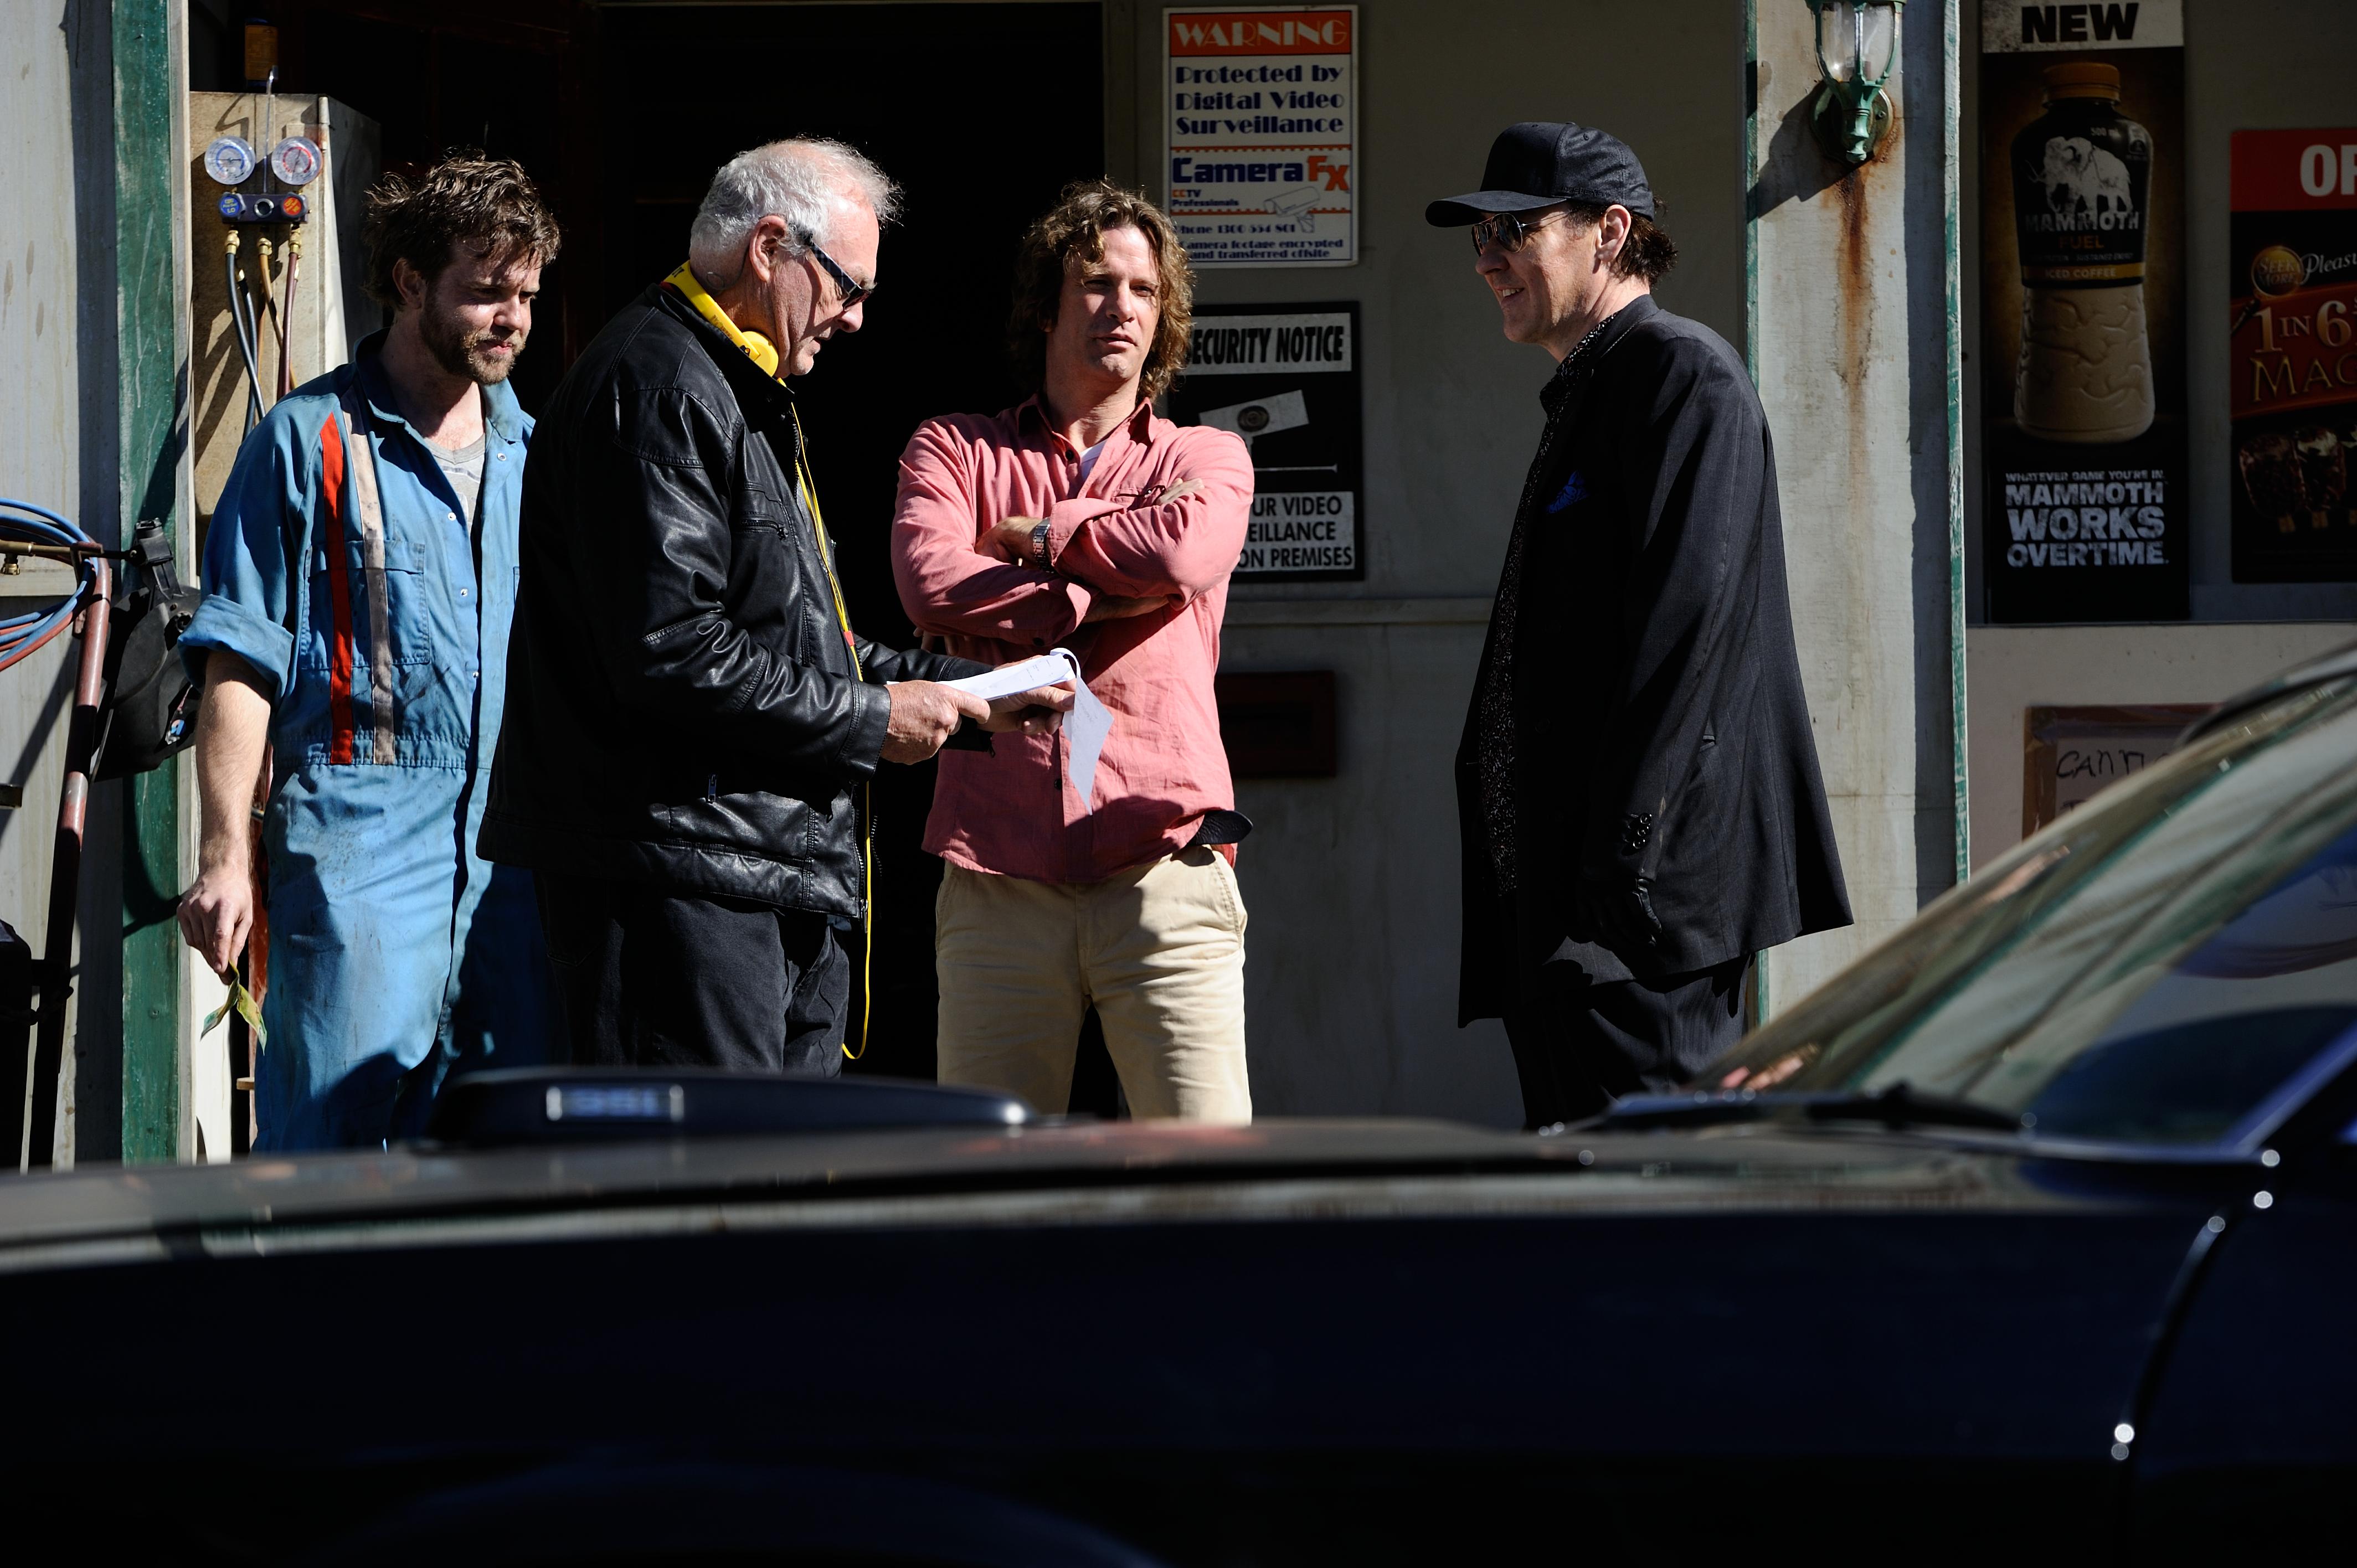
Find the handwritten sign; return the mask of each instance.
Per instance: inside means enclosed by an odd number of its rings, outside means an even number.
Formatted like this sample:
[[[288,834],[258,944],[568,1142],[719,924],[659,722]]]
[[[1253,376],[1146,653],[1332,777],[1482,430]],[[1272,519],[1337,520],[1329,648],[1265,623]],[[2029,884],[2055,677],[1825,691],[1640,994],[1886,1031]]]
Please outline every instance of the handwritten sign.
[[[2023,830],[2025,837],[2087,801],[2109,786],[2132,776],[2174,750],[2185,728],[2208,710],[2206,704],[2146,704],[2094,706],[2036,706],[2026,709]]]

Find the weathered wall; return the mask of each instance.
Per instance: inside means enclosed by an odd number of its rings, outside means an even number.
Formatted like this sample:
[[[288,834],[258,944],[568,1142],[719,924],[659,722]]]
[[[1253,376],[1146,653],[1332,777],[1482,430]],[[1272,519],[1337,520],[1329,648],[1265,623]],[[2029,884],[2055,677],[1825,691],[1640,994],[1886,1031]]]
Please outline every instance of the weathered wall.
[[[102,540],[113,539],[116,504],[113,285],[114,223],[110,20],[106,6],[73,0],[0,5],[0,62],[6,70],[0,111],[0,494],[64,512]],[[23,792],[19,809],[0,811],[0,915],[41,950],[65,737],[59,719],[70,704],[74,645],[70,632],[0,676],[0,779]],[[104,1156],[119,1145],[118,900],[120,789],[110,784],[93,792],[84,868],[75,991],[92,1004],[70,1027],[78,1071],[65,1075],[70,1114],[59,1118],[59,1147]],[[22,576],[0,579],[0,615],[16,614],[71,587],[64,569],[27,563]],[[0,1108],[1,1143],[13,1151],[22,1107]]]
[[[1943,6],[1920,4],[1906,12],[1900,66],[1889,87],[1898,111],[1892,135],[1871,163],[1846,172],[1821,153],[1807,118],[1818,81],[1810,10],[1800,5],[1754,0],[1758,104],[1755,120],[1756,374],[1775,436],[1798,645],[1856,925],[1794,942],[1770,955],[1765,978],[1770,1008],[1782,1008],[1915,915],[1923,900],[1953,882],[1955,865],[1950,641],[1948,317],[1943,242],[1947,179]]]
[[[183,9],[172,0],[53,0],[0,8],[0,64],[7,72],[0,118],[10,152],[0,171],[0,492],[66,513],[102,543],[123,542],[137,519],[171,519],[187,561],[186,391],[184,194],[173,174],[185,155]],[[60,1162],[119,1157],[130,1141],[144,1158],[169,1158],[193,1148],[193,1127],[184,1117],[191,1063],[173,1027],[188,986],[184,963],[168,925],[181,869],[178,776],[186,765],[142,779],[140,895],[126,918],[124,851],[134,807],[124,783],[98,784],[89,799],[56,1153]],[[0,813],[0,916],[43,946],[74,643],[69,636],[0,677],[0,765],[23,797],[20,810]],[[25,576],[0,580],[0,615],[70,588],[67,575],[27,568]],[[125,1011],[140,1021],[135,1074],[125,1077]],[[136,947],[139,992],[126,1008],[124,955]]]
[[[1201,277],[1200,304],[1357,298],[1362,305],[1365,402],[1364,583],[1239,587],[1232,602],[1222,667],[1233,671],[1329,669],[1338,672],[1340,773],[1334,780],[1243,781],[1238,804],[1260,824],[1239,866],[1252,917],[1247,977],[1255,1103],[1264,1113],[1421,1113],[1519,1123],[1520,1096],[1500,1026],[1455,1027],[1458,925],[1458,857],[1451,766],[1512,513],[1542,423],[1536,394],[1555,368],[1543,351],[1505,342],[1461,231],[1427,228],[1425,203],[1477,186],[1490,140],[1517,119],[1566,119],[1601,125],[1631,143],[1644,162],[1683,257],[1661,298],[1742,345],[1743,230],[1736,91],[1741,33],[1738,0],[1641,8],[1587,0],[1485,0],[1440,7],[1419,0],[1361,0],[1361,139],[1353,177],[1361,205],[1361,263],[1339,269],[1218,271]],[[1107,9],[1115,45],[1108,102],[1135,109],[1127,136],[1114,127],[1114,163],[1161,192],[1160,7],[1118,4]]]

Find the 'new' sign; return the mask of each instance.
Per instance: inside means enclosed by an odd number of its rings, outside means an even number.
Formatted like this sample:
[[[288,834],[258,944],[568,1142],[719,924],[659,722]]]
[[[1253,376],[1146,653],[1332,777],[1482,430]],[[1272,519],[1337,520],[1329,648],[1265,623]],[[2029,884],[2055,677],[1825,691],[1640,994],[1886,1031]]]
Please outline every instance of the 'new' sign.
[[[2089,3],[2025,4],[2020,0],[1982,0],[1983,52],[1990,53],[2181,47],[2182,41],[2182,0],[2093,0]]]

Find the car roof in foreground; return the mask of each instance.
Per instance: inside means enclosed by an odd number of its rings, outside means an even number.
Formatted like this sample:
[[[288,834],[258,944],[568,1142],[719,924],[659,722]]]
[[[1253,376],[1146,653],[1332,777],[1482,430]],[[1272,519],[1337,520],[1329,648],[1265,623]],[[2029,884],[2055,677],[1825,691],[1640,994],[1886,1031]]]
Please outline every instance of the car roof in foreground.
[[[2105,1185],[2026,1178],[2021,1162],[2040,1151],[1984,1140],[1749,1126],[1684,1133],[1580,1132],[1545,1138],[1426,1120],[1266,1120],[1246,1127],[1074,1121],[1002,1129],[931,1128],[468,1150],[418,1147],[253,1158],[208,1166],[109,1166],[0,1181],[0,1273],[196,1255],[254,1255],[334,1233],[345,1246],[558,1239],[595,1230],[706,1230],[772,1224],[962,1224],[1533,1214],[1564,1209],[2013,1208],[2119,1202]]]

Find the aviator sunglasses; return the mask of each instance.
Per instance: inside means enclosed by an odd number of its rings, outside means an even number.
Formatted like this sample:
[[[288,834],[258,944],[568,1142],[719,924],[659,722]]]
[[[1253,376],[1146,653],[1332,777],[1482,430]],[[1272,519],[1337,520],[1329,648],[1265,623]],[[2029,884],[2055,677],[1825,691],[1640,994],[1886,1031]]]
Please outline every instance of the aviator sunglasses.
[[[1544,210],[1534,220],[1528,220],[1521,214],[1502,213],[1482,220],[1471,226],[1470,237],[1478,256],[1495,242],[1506,254],[1519,252],[1527,243],[1530,234],[1554,218],[1565,215],[1560,208]]]
[[[859,285],[818,245],[809,233],[796,230],[796,239],[831,277],[838,290],[841,309],[846,312],[875,294],[875,285]]]

